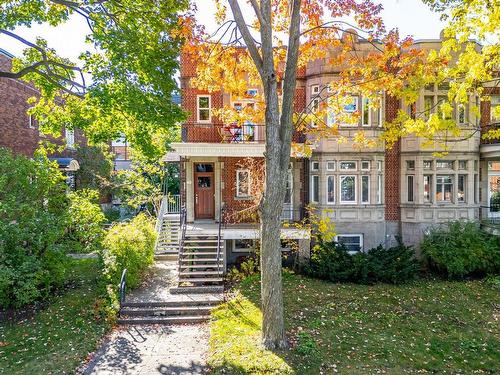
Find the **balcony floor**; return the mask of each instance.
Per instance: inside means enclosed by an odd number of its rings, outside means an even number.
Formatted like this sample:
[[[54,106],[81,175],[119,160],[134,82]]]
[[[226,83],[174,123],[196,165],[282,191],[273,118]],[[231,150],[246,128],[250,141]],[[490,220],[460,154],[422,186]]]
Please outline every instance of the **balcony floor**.
[[[255,239],[260,237],[260,224],[256,223],[234,223],[221,226],[222,239]],[[206,234],[211,235],[218,234],[219,224],[213,220],[196,220],[195,222],[187,224],[186,231],[189,232],[195,232],[200,235]],[[281,230],[281,234],[283,238],[292,239],[310,239],[310,233],[308,229],[287,228],[283,227]]]

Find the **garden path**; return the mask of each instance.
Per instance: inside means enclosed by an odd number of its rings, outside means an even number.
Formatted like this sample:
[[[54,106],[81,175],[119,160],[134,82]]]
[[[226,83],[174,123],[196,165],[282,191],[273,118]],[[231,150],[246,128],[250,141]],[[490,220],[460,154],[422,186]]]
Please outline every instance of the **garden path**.
[[[85,368],[81,371],[84,375],[131,374],[147,375],[156,374],[205,374],[205,360],[208,348],[209,330],[207,323],[186,325],[129,325],[119,326],[113,330]],[[208,295],[176,295],[170,294],[169,290],[177,281],[177,261],[156,261],[152,268],[152,272],[146,279],[143,285],[127,294],[127,301],[131,302],[152,301],[180,301],[190,299],[218,299],[222,297],[218,294]]]

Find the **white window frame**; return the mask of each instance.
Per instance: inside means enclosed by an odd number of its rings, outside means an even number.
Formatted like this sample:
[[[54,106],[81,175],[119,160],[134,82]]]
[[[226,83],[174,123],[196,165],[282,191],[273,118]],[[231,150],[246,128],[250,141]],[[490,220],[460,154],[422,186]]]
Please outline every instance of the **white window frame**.
[[[456,182],[456,202],[459,204],[466,204],[468,201],[467,197],[468,191],[467,187],[468,179],[468,174],[462,173],[461,173],[457,175]],[[459,192],[459,182],[461,177],[464,177],[463,194],[463,200],[459,200],[458,194]]]
[[[436,174],[435,177],[435,191],[434,189],[435,199],[436,203],[446,204],[447,203],[453,203],[455,198],[456,190],[455,183],[456,185],[455,176],[451,174]],[[438,185],[442,185],[443,187],[447,184],[442,183],[438,184],[438,179],[442,177],[451,177],[451,189],[450,200],[440,199],[439,201],[437,197],[438,189]],[[445,194],[443,189],[442,194],[443,199],[445,195]]]
[[[66,147],[69,149],[74,149],[75,147],[75,134],[74,130],[69,129],[65,128],[65,133]]]
[[[406,175],[406,202],[411,203],[415,203],[415,175]],[[410,198],[410,185],[411,187],[411,201]],[[410,180],[411,178],[411,182],[410,184]]]
[[[236,197],[241,198],[247,198],[251,197],[251,174],[249,169],[237,169],[236,172]],[[240,173],[245,173],[245,171],[248,175],[248,194],[243,194],[239,191],[240,185]]]
[[[28,114],[28,128],[31,129],[36,129],[36,120],[33,114]]]
[[[311,171],[319,171],[320,169],[320,161],[316,160],[311,160],[310,163],[311,167]],[[314,165],[317,164],[317,168],[314,168]]]
[[[433,188],[434,190],[433,182],[434,184],[435,175],[433,174],[428,173],[424,173],[422,183],[422,187],[423,189],[422,194],[423,202],[426,203],[432,203],[434,199],[434,193]],[[425,195],[426,177],[429,177],[428,185],[429,189],[428,195],[428,199],[426,199]]]
[[[339,182],[339,198],[340,204],[344,204],[348,205],[349,204],[357,204],[358,199],[357,201],[358,180],[357,175],[351,175],[340,175]],[[354,179],[354,200],[350,201],[344,201],[342,198],[342,185],[343,179],[347,178],[348,177],[353,177]]]
[[[383,162],[380,160],[378,160],[377,163],[377,172],[382,172],[383,166]]]
[[[361,97],[361,125],[364,127],[368,127],[372,126],[371,109],[369,103],[370,103],[370,99],[366,97]],[[368,122],[366,123],[364,122],[364,118],[365,104],[368,108]],[[366,105],[365,103],[366,100]]]
[[[211,95],[197,95],[197,121],[199,123],[211,123],[212,119],[211,104]],[[200,110],[208,110],[209,112],[209,116],[208,120],[201,120],[200,117]],[[208,108],[200,108],[200,98],[208,98]]]
[[[355,109],[352,111],[346,111],[344,105],[344,110],[343,110],[345,114],[349,114],[354,113],[359,111],[359,106],[360,96],[356,95],[350,95],[348,96],[352,99],[354,99],[355,105]],[[359,122],[357,123],[341,123],[340,126],[350,128],[357,127],[359,126]]]
[[[310,193],[310,202],[313,203],[319,203],[320,197],[320,176],[317,174],[315,174],[310,176],[310,188],[311,186]],[[314,199],[314,184],[315,186],[314,180],[317,179],[318,195],[317,200]]]
[[[320,90],[319,89],[319,85],[312,85],[311,88],[311,106],[312,104],[311,110],[311,114],[315,114],[319,110],[320,102],[319,94]],[[316,128],[318,125],[316,121],[315,120],[311,120],[311,124],[310,124],[312,128]]]
[[[336,243],[340,244],[339,241],[339,237],[350,237],[350,238],[354,237],[358,237],[359,239],[359,245],[360,247],[359,251],[348,251],[349,254],[355,254],[359,252],[363,252],[364,251],[363,234],[337,234],[334,239]]]
[[[383,183],[383,179],[381,174],[377,174],[377,204],[382,204],[382,199]]]
[[[255,247],[255,239],[241,238],[239,239],[233,239],[231,242],[231,248],[233,253],[250,253],[255,252],[256,248]],[[239,240],[248,240],[253,242],[253,247],[252,249],[242,248],[237,248],[236,245],[236,241],[238,241]]]
[[[360,191],[360,195],[361,203],[364,204],[369,204],[370,202],[370,192],[371,194],[370,185],[371,185],[370,180],[370,176],[368,175],[362,175],[361,178]],[[365,178],[368,182],[368,191],[367,200],[363,200],[363,180],[365,180]]]
[[[336,161],[332,160],[326,162],[326,170],[329,171],[335,171],[336,169]],[[331,163],[333,163],[333,168],[330,168],[329,165]]]
[[[361,163],[361,171],[370,171],[371,163],[370,161],[366,160],[362,160]],[[368,163],[368,167],[367,168],[363,168],[363,163]]]
[[[336,201],[335,197],[336,193],[336,175],[327,175],[326,178],[326,204],[329,205],[334,205]],[[333,181],[333,201],[330,201],[329,198],[329,183],[330,177]]]

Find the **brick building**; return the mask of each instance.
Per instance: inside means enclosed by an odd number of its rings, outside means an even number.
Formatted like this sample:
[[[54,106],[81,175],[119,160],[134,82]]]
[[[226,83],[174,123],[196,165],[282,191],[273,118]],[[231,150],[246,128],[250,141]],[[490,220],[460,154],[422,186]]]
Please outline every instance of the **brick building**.
[[[384,122],[394,120],[399,110],[410,111],[397,99],[381,93],[379,108],[369,106],[369,99],[353,95],[349,110],[359,112],[358,124],[340,124],[338,133],[349,141],[341,144],[334,137],[318,139],[310,159],[292,157],[287,196],[282,217],[285,222],[301,220],[304,206],[311,203],[321,216],[329,216],[336,227],[337,239],[353,251],[365,251],[380,244],[391,246],[399,236],[408,244],[418,245],[424,233],[430,226],[456,219],[493,221],[500,216],[500,209],[495,202],[500,202],[500,143],[482,144],[479,132],[474,132],[480,122],[496,128],[489,101],[481,104],[482,117],[477,119],[469,108],[481,99],[471,96],[469,104],[454,110],[453,117],[459,124],[463,133],[471,135],[455,141],[448,153],[439,159],[433,155],[441,149],[425,147],[423,140],[413,136],[403,137],[389,150],[383,144],[369,149],[355,149],[352,144],[355,133],[362,129],[368,138],[379,139]],[[243,165],[244,157],[263,158],[265,129],[263,125],[249,124],[233,129],[210,114],[213,109],[228,106],[234,107],[251,104],[251,98],[259,88],[250,89],[244,104],[241,100],[233,102],[229,94],[203,92],[191,86],[189,81],[197,73],[194,64],[183,55],[181,73],[182,107],[190,114],[182,129],[182,142],[171,145],[181,157],[181,196],[187,210],[187,222],[220,222],[221,207],[225,207],[225,250],[229,263],[239,253],[251,247],[251,240],[258,238],[258,225],[253,222],[253,234],[246,231],[241,223],[237,224],[230,214],[252,204],[251,191],[252,177]],[[319,97],[330,82],[338,77],[338,67],[331,66],[328,58],[311,62],[298,76],[295,110],[299,111]],[[416,111],[433,112],[442,97],[446,96],[448,85],[444,83],[425,87],[416,103]],[[441,39],[416,41],[415,48],[427,49],[440,49]],[[288,237],[297,239],[303,249],[307,246],[308,233],[289,233]],[[357,53],[369,52],[371,44],[358,40]],[[500,104],[500,92],[493,91],[491,106]],[[284,227],[283,236],[288,236]]]

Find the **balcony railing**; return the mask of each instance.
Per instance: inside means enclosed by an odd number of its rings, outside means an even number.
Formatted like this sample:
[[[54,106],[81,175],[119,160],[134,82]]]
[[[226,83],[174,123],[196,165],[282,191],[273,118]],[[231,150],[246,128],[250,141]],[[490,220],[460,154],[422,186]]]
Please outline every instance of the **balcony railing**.
[[[234,124],[184,124],[182,128],[182,138],[183,142],[223,143],[242,144],[265,143],[266,137],[266,126],[249,123],[241,125],[233,123]],[[293,142],[304,142],[305,138],[303,134],[296,131],[293,135]]]

